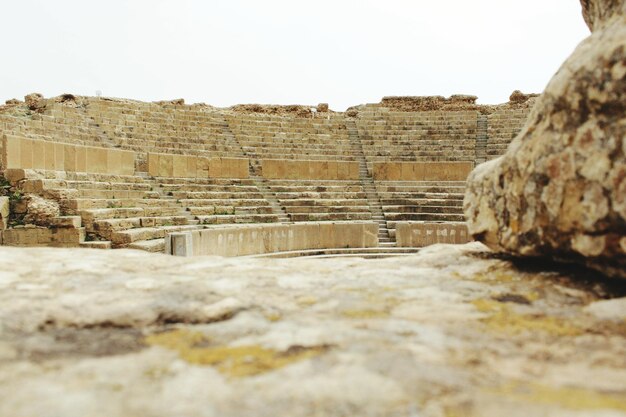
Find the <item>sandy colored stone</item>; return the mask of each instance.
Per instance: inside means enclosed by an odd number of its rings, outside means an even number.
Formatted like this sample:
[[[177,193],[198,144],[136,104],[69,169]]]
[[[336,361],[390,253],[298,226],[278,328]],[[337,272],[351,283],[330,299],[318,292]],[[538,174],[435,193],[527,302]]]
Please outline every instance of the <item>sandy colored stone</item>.
[[[495,258],[479,243],[460,246],[435,245],[411,257],[367,261],[359,258],[274,260],[207,257],[184,259],[127,250],[116,251],[0,248],[0,415],[21,416],[212,416],[471,416],[626,416],[626,337],[623,322],[614,315],[623,305],[624,291],[585,271],[539,272],[517,270],[510,262]]]
[[[626,134],[626,1],[583,1],[585,18],[595,32],[581,44],[553,78],[538,101],[521,133],[514,139],[505,155],[476,168],[469,178],[464,207],[471,235],[497,250],[525,256],[547,256],[572,262],[584,263],[609,275],[626,279],[626,253],[620,243],[626,231],[626,155],[623,140]]]
[[[35,111],[39,111],[45,107],[45,100],[43,95],[39,93],[32,93],[25,96],[24,98],[26,106],[31,110]]]
[[[50,224],[51,219],[60,216],[60,209],[59,204],[55,201],[43,198],[35,194],[31,194],[25,197],[27,201],[27,212],[24,221],[29,224],[33,224],[43,226]]]

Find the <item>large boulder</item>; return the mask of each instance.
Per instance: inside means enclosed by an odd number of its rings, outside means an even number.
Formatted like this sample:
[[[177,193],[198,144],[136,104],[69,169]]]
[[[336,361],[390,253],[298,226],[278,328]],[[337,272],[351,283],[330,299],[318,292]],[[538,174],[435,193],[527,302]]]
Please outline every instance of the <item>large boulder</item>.
[[[513,141],[505,155],[477,167],[469,178],[464,207],[471,235],[494,249],[524,256],[544,256],[584,263],[611,276],[626,278],[626,0],[583,0],[584,17],[594,33],[582,42],[553,78],[531,112],[526,125]]]

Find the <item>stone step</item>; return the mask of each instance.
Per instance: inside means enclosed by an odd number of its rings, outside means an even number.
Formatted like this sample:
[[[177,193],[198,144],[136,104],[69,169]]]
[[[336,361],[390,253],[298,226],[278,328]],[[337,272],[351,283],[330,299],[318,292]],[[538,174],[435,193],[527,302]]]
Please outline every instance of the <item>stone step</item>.
[[[149,227],[174,226],[189,225],[189,218],[182,216],[167,216],[163,217],[145,217],[135,218],[113,219],[99,220],[94,222],[93,227],[93,232],[107,239],[111,239],[111,234],[114,232],[136,228]]]
[[[143,240],[149,240],[163,238],[169,233],[191,230],[195,230],[199,229],[199,226],[191,225],[186,225],[182,226],[167,226],[153,227],[137,228],[121,231],[116,231],[111,234],[111,240],[114,246],[126,246],[132,243]]]
[[[135,183],[113,182],[104,182],[82,181],[75,181],[67,180],[65,187],[70,188],[89,190],[106,190],[117,191],[115,190],[124,191],[150,191],[152,187],[149,183]]]
[[[160,184],[160,188],[166,193],[183,192],[243,192],[241,193],[250,192],[258,192],[258,188],[253,185],[225,184]]]
[[[369,206],[286,206],[286,211],[290,213],[304,214],[305,213],[338,213],[361,212],[370,212]]]
[[[382,199],[382,207],[383,211],[391,210],[395,207],[408,206],[441,206],[462,207],[463,203],[463,200],[455,199],[426,198],[420,198],[410,199],[403,198],[399,199]]]
[[[435,218],[422,220],[407,220],[403,219],[395,220],[391,220],[387,221],[387,227],[391,236],[395,231],[397,222],[412,221],[427,221],[443,223],[452,222],[465,222],[465,218],[447,219],[443,218],[445,217],[439,217]]]
[[[79,214],[85,223],[92,223],[97,220],[104,219],[122,218],[135,217],[139,217],[144,214],[144,208],[107,208],[103,209],[90,209],[81,211],[77,214]]]
[[[446,214],[436,213],[388,213],[386,217],[388,224],[392,221],[439,221],[443,222],[450,221],[465,221],[465,216],[462,214],[452,214],[444,213]]]
[[[58,228],[70,228],[77,229],[82,227],[82,220],[80,216],[59,216],[49,220],[48,225],[49,227]]]
[[[396,242],[388,241],[390,242],[379,242],[379,246],[382,247],[397,247]]]
[[[83,241],[85,242],[81,242],[79,246],[82,248],[99,249],[111,249],[112,246],[110,241]]]
[[[194,199],[264,199],[263,195],[259,191],[253,192],[228,192],[198,191],[193,192],[173,192],[172,197],[176,199],[183,199],[185,200]]]
[[[201,224],[238,224],[261,223],[276,223],[280,221],[277,215],[273,214],[245,214],[243,215],[220,215],[200,216],[196,216]]]
[[[404,194],[427,193],[457,194],[464,194],[466,186],[396,186],[398,185],[390,186],[380,186],[380,185],[376,187],[376,193],[393,193]]]
[[[270,191],[277,194],[280,193],[293,193],[314,192],[318,193],[329,192],[362,192],[363,189],[361,185],[330,185],[326,186],[322,185],[294,185],[290,186],[273,186],[269,188]]]
[[[224,207],[258,207],[269,206],[269,202],[264,199],[181,199],[179,203],[188,208],[197,207],[205,207],[209,206]]]
[[[77,194],[81,198],[104,199],[133,199],[154,198],[159,196],[152,193],[140,190],[139,191],[133,190],[112,190],[90,189],[80,189]]]
[[[287,207],[302,206],[320,206],[324,207],[333,206],[357,206],[368,207],[367,200],[361,199],[328,199],[330,200],[322,199],[294,199],[292,200],[284,200],[280,201],[281,205],[287,209]]]
[[[244,206],[240,207],[230,206],[207,206],[205,207],[188,207],[188,212],[193,216],[223,215],[238,215],[261,214],[273,214],[272,208],[268,206],[257,207],[255,206]]]
[[[241,179],[212,178],[159,178],[157,182],[159,183],[161,187],[165,187],[171,185],[183,186],[184,185],[232,185],[255,186],[254,180],[249,178]]]
[[[126,246],[130,249],[135,249],[153,253],[163,253],[165,249],[165,238],[157,238],[159,239],[146,240],[134,242]]]
[[[62,208],[72,214],[85,210],[94,209],[121,208],[140,207],[169,207],[176,206],[177,202],[173,200],[157,199],[101,199],[78,198],[65,200],[60,202]]]
[[[463,210],[461,206],[454,206],[425,205],[416,205],[414,206],[384,206],[384,211],[386,215],[391,213],[396,214],[407,213],[405,214],[428,213],[437,213],[462,214]]]
[[[290,258],[305,256],[318,257],[323,257],[331,255],[358,256],[364,257],[371,256],[387,256],[410,255],[418,252],[419,248],[400,248],[390,245],[386,245],[386,247],[360,248],[342,248],[320,249],[311,249],[295,251],[281,252],[258,255],[245,256],[248,258]]]
[[[339,221],[362,220],[371,220],[371,214],[368,212],[364,213],[320,213],[298,214],[294,214],[290,213],[288,214],[290,221],[298,222],[305,221]]]
[[[334,199],[366,199],[367,195],[363,192],[293,192],[285,192],[283,193],[276,193],[276,198],[280,201],[287,200],[310,199],[327,199],[325,200]]]

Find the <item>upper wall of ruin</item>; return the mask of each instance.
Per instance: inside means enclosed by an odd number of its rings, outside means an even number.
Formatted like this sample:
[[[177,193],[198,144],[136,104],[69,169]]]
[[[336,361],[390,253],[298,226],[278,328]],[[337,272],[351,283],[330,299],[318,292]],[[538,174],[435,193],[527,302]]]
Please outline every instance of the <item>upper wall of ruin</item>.
[[[508,102],[495,105],[482,105],[476,103],[478,97],[470,95],[453,95],[448,98],[441,96],[392,96],[384,97],[379,103],[353,106],[345,112],[338,112],[330,110],[328,104],[306,105],[239,104],[226,108],[217,108],[204,103],[186,104],[184,99],[158,101],[150,103],[127,99],[109,98],[99,98],[66,94],[50,98],[45,98],[40,94],[35,93],[27,95],[23,101],[16,99],[7,100],[5,104],[0,106],[0,113],[7,112],[35,112],[42,113],[55,106],[78,107],[85,107],[95,100],[106,101],[139,107],[170,108],[201,110],[211,110],[225,113],[266,115],[292,117],[313,117],[314,113],[342,115],[354,117],[364,108],[380,107],[395,111],[413,112],[432,111],[463,111],[474,110],[484,114],[490,114],[500,109],[531,108],[538,94],[525,94],[517,90],[512,93]]]

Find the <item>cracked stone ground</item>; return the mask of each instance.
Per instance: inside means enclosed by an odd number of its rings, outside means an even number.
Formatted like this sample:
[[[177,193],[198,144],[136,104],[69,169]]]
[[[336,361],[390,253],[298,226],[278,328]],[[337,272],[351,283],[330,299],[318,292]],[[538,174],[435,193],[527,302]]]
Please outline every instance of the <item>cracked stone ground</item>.
[[[435,245],[412,257],[381,260],[345,259],[260,260],[211,257],[188,259],[123,250],[113,252],[73,249],[0,249],[0,415],[17,417],[78,416],[479,416],[626,416],[626,288],[616,280],[603,280],[598,274],[582,269],[528,261],[523,268],[489,253],[481,244],[458,246]]]

